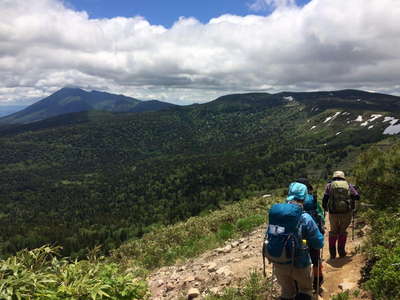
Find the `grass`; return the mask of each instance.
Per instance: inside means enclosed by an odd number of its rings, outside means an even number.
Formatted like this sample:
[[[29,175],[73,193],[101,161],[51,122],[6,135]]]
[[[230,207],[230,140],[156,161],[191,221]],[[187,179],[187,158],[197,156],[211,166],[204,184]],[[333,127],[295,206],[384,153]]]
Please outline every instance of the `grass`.
[[[264,278],[261,273],[254,270],[252,270],[249,275],[247,279],[243,282],[241,286],[236,288],[228,288],[224,289],[221,293],[211,293],[210,295],[206,296],[205,300],[265,300],[274,299],[277,295],[277,287],[272,278],[270,277]]]
[[[203,216],[192,217],[186,221],[169,226],[157,228],[146,234],[140,239],[133,240],[126,243],[112,253],[112,258],[128,266],[134,264],[149,270],[159,267],[173,264],[179,260],[183,260],[197,256],[206,251],[212,249],[219,247],[226,241],[243,235],[249,232],[258,226],[266,223],[266,216],[267,210],[271,205],[274,200],[273,198],[253,197],[253,198],[237,202],[226,206],[222,210],[215,211]]]
[[[340,293],[332,297],[331,300],[349,300],[350,298],[349,291],[345,291],[345,292]]]

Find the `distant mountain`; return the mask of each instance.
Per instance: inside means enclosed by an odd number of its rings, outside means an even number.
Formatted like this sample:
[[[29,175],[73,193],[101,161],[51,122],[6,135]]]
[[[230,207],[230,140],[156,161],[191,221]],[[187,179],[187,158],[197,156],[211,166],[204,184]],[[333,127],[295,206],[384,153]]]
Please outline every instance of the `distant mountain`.
[[[0,119],[0,124],[23,124],[35,122],[59,115],[93,110],[115,112],[133,112],[156,111],[169,108],[176,105],[158,101],[143,101],[122,95],[117,95],[104,92],[94,91],[88,92],[78,88],[62,88],[62,89],[22,110]]]
[[[235,94],[223,96],[209,103],[215,108],[220,109],[253,109],[268,106],[272,107],[286,103],[295,102],[303,104],[310,108],[314,108],[318,106],[320,111],[324,109],[333,108],[344,108],[364,110],[373,110],[400,111],[400,97],[386,94],[365,92],[367,91],[354,90],[350,90],[329,91],[307,92],[283,92],[274,94],[260,93]]]

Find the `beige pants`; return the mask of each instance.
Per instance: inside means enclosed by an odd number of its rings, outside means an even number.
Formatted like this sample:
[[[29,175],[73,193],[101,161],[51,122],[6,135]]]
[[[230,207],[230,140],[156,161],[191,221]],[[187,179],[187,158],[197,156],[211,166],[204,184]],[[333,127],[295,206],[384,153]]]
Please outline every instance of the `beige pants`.
[[[330,234],[335,235],[341,235],[346,233],[346,231],[350,224],[352,219],[352,215],[351,210],[350,212],[342,214],[335,214],[329,213],[330,229]]]
[[[312,270],[310,266],[303,268],[296,268],[290,264],[291,265],[286,265],[274,264],[273,268],[277,279],[278,284],[281,286],[281,298],[293,298],[299,293],[307,294],[307,295],[313,296],[312,277]],[[297,283],[297,289],[296,286],[296,281]]]

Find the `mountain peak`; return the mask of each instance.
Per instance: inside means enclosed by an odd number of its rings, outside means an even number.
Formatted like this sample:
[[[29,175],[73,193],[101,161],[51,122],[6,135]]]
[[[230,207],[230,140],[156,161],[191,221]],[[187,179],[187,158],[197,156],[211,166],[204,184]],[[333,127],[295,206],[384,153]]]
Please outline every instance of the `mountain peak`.
[[[0,119],[0,123],[7,124],[23,124],[35,122],[60,115],[80,112],[85,111],[98,111],[121,112],[133,112],[156,111],[169,108],[176,105],[164,102],[146,102],[130,97],[95,90],[89,91],[76,87],[66,86],[57,91],[45,98],[35,103],[20,111]]]

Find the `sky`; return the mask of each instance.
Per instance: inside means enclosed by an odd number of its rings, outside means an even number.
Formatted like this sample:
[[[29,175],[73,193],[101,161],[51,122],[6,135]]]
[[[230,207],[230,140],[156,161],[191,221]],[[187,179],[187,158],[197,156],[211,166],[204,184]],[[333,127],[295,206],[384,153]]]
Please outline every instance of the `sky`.
[[[200,0],[0,0],[0,105],[30,104],[66,86],[71,86],[125,95],[144,100],[156,99],[178,104],[203,103],[230,93],[332,90],[352,88],[400,95],[400,27],[398,21],[400,14],[400,0]]]
[[[194,17],[203,24],[209,22],[210,19],[226,14],[245,16],[249,14],[265,15],[272,12],[275,6],[273,1],[228,0],[111,0],[69,0],[64,2],[69,8],[80,11],[86,11],[90,18],[112,18],[118,16],[125,17],[144,16],[149,23],[156,25],[162,25],[169,28],[181,17]],[[297,1],[297,5],[302,6],[309,2],[309,0]]]

